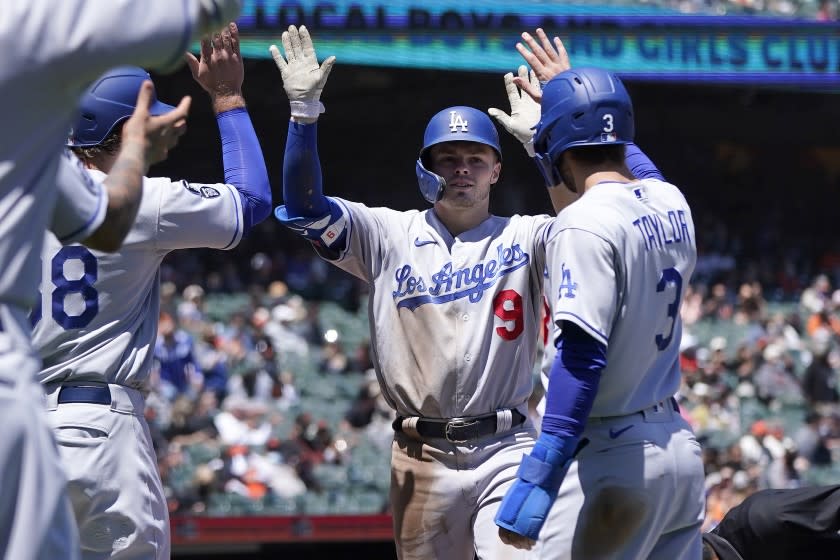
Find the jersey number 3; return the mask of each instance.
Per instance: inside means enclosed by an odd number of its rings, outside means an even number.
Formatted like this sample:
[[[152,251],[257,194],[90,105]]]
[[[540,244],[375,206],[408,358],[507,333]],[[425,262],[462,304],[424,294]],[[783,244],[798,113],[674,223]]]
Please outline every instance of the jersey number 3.
[[[682,285],[682,276],[676,268],[671,267],[663,270],[656,288],[656,292],[664,292],[670,283],[674,286],[675,295],[673,301],[667,305],[667,316],[670,323],[670,327],[667,334],[656,334],[655,340],[658,350],[663,351],[668,347],[672,340],[674,328],[676,324],[680,305]]]
[[[71,329],[82,328],[88,325],[98,312],[98,293],[94,286],[98,276],[98,265],[95,257],[86,247],[79,245],[70,245],[62,248],[51,260],[50,273],[51,281],[54,287],[51,296],[51,314],[56,323],[65,329]],[[65,309],[65,299],[72,294],[78,294],[84,305],[84,309],[80,315],[69,315]],[[77,279],[71,279],[67,278],[64,268],[65,263],[70,260],[77,260],[81,262],[83,267],[83,274]],[[41,302],[40,298],[37,307],[33,309],[30,315],[30,322],[33,327],[39,322],[42,316]]]

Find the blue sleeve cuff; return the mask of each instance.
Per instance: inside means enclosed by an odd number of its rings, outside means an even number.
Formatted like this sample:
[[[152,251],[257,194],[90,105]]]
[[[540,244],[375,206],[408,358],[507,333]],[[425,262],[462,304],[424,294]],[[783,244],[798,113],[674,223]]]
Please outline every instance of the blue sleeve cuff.
[[[218,114],[216,118],[221,137],[225,182],[235,187],[242,202],[244,221],[244,233],[248,232],[253,226],[263,221],[270,215],[272,207],[272,196],[270,184],[262,150],[246,108],[236,108]]]
[[[651,178],[665,181],[664,177],[660,171],[648,156],[634,143],[628,143],[625,147],[625,161],[627,166],[635,177],[639,179],[644,179]]]

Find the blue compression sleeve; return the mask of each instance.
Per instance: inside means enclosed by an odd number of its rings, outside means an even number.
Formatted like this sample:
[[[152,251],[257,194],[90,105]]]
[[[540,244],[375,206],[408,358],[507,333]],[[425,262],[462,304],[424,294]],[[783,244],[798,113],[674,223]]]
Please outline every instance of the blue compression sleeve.
[[[546,409],[542,423],[542,432],[559,437],[580,437],[592,407],[598,388],[601,370],[606,366],[606,346],[597,341],[575,324],[565,320],[561,334],[556,343],[558,351],[550,372],[546,398]]]
[[[270,183],[262,151],[247,110],[243,108],[237,108],[219,113],[216,118],[221,138],[225,182],[236,187],[242,202],[244,221],[244,233],[248,232],[253,226],[263,221],[270,215],[272,207],[272,196]]]
[[[625,147],[625,161],[627,166],[636,178],[640,179],[653,178],[665,181],[664,177],[660,171],[648,156],[634,143],[628,143]]]
[[[331,211],[327,200],[322,191],[322,177],[320,163],[317,150],[317,123],[305,124],[290,122],[287,137],[283,169],[283,195],[287,213],[291,217],[318,217],[326,215]]]

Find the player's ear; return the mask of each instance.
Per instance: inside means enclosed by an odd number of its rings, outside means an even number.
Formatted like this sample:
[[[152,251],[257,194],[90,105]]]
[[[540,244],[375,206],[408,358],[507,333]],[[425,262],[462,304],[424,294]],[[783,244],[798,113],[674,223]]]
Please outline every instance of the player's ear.
[[[501,162],[497,160],[493,167],[493,170],[491,174],[490,183],[492,185],[496,183],[499,180],[501,168]]]

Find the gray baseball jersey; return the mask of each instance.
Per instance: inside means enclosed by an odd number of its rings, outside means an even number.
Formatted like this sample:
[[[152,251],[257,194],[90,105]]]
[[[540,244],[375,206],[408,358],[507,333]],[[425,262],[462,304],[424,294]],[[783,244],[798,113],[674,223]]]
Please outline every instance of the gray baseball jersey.
[[[572,321],[607,346],[607,362],[591,412],[592,416],[616,416],[636,412],[675,394],[680,384],[679,349],[681,326],[679,311],[684,286],[694,269],[696,253],[692,216],[684,197],[675,186],[653,179],[626,184],[604,183],[595,186],[573,205],[561,212],[552,228],[547,246],[553,318],[555,322]]]
[[[521,407],[532,392],[531,374],[536,357],[539,321],[541,312],[544,259],[544,232],[551,219],[548,215],[534,216],[490,217],[477,227],[453,239],[432,210],[399,212],[336,199],[348,214],[348,247],[335,264],[370,284],[371,339],[385,397],[400,415],[445,418],[484,414],[499,409]]]
[[[374,363],[385,398],[400,416],[436,418],[475,416],[511,408],[527,415],[526,403],[533,389],[532,377],[540,331],[546,229],[553,219],[547,215],[502,217],[491,216],[476,227],[453,238],[433,210],[401,212],[385,208],[375,208],[334,198],[344,211],[348,246],[334,263],[370,285],[369,312]],[[461,445],[436,438],[420,441],[405,433],[397,432],[392,446],[390,502],[393,513],[398,554],[404,559],[441,558],[524,559],[528,553],[507,548],[498,538],[493,518],[500,502],[514,478],[523,454],[529,452],[536,436],[532,423],[528,422]]]
[[[559,214],[547,238],[548,277],[545,283],[554,322],[571,321],[607,346],[607,361],[583,435],[589,442],[569,468],[533,553],[542,560],[569,560],[580,557],[606,557],[624,560],[643,558],[672,558],[699,560],[699,528],[704,516],[704,476],[699,444],[671,398],[680,386],[679,347],[681,328],[679,312],[684,284],[688,282],[696,261],[695,234],[691,213],[683,195],[675,186],[652,178],[626,184],[600,183]],[[547,375],[556,354],[553,338],[560,332],[556,327],[546,347],[542,380],[547,388]],[[538,408],[544,413],[545,398]]]
[[[34,302],[39,276],[38,260],[28,257],[32,252],[38,255],[55,200],[56,175],[63,143],[71,126],[79,98],[89,84],[106,70],[119,64],[133,63],[153,68],[165,68],[180,60],[189,43],[199,8],[195,1],[175,2],[168,0],[90,2],[83,0],[12,0],[3,2],[0,19],[4,61],[0,68],[0,98],[4,102],[3,123],[7,133],[0,137],[0,240],[0,258],[4,264],[0,272],[0,301],[15,304],[27,310]]]
[[[243,222],[241,201],[235,187],[224,184],[205,185],[160,178],[145,178],[141,203],[136,221],[119,252],[109,254],[91,250],[79,245],[62,246],[53,234],[47,236],[41,258],[40,304],[32,311],[33,343],[43,358],[43,368],[38,379],[43,383],[66,381],[89,381],[113,383],[136,388],[144,388],[150,372],[157,329],[159,298],[159,265],[171,250],[195,247],[230,249],[237,245],[242,235]],[[96,180],[104,180],[105,174],[91,170],[90,175]],[[64,213],[58,207],[55,215]]]
[[[0,69],[0,98],[3,102],[2,119],[5,133],[0,138],[0,287],[0,422],[6,431],[5,445],[0,446],[0,479],[16,492],[0,492],[0,557],[20,559],[78,558],[78,537],[65,491],[65,478],[37,396],[43,393],[34,381],[39,362],[31,347],[26,312],[35,303],[40,271],[38,257],[56,199],[56,185],[73,176],[60,154],[82,93],[96,77],[117,64],[137,64],[160,70],[181,61],[195,28],[200,5],[194,0],[173,3],[169,0],[112,0],[97,2],[82,0],[4,0],[0,12],[0,42],[4,57]],[[83,238],[102,218],[96,209],[78,231],[56,224],[57,231],[68,240]],[[93,192],[89,183],[77,176],[79,196],[86,198]]]

